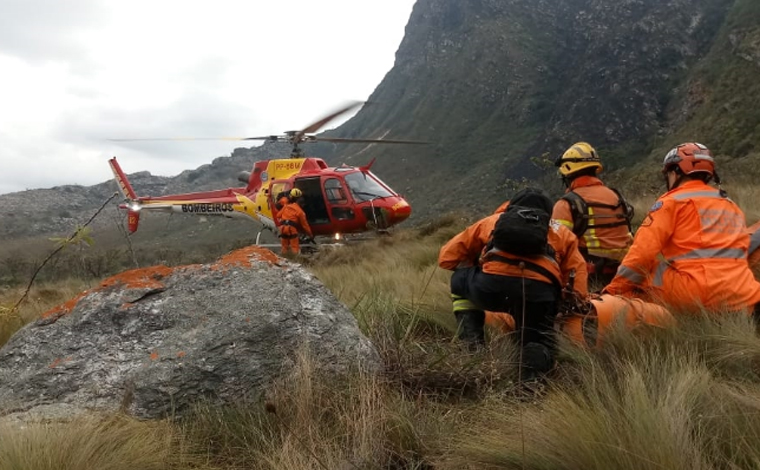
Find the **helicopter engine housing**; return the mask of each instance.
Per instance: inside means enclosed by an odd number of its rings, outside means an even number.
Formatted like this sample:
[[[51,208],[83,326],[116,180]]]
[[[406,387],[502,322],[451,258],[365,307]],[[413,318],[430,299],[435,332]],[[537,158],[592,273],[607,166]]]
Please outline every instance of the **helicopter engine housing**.
[[[240,171],[237,176],[237,180],[243,183],[248,183],[250,179],[251,175],[251,171]]]

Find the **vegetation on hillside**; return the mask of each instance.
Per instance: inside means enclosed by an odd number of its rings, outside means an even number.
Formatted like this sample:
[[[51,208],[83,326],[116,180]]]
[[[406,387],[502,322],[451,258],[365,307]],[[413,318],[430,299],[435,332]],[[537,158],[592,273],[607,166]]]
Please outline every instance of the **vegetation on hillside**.
[[[758,468],[760,456],[760,340],[748,318],[693,317],[668,330],[617,331],[599,351],[588,351],[563,340],[559,364],[547,385],[528,387],[518,384],[515,355],[510,339],[491,332],[490,349],[475,355],[464,350],[456,340],[448,292],[448,273],[435,266],[439,246],[469,222],[463,216],[450,216],[416,229],[320,254],[303,262],[355,313],[361,327],[377,346],[386,367],[382,376],[354,376],[341,383],[325,383],[312,373],[308,356],[297,351],[299,368],[257,401],[219,409],[200,402],[189,419],[142,422],[122,415],[90,416],[66,423],[28,424],[0,423],[0,468],[25,469],[328,469],[650,469],[675,468],[716,469]],[[14,317],[0,316],[0,331],[10,332],[80,286],[71,280],[34,289],[31,302]],[[3,292],[0,305],[9,306],[20,292]]]

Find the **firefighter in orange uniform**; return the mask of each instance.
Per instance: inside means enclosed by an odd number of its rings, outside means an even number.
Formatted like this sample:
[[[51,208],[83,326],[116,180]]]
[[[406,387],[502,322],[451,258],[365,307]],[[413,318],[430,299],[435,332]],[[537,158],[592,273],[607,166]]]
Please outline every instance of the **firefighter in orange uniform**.
[[[313,235],[304,211],[299,205],[299,201],[302,195],[302,190],[293,187],[290,191],[284,206],[277,214],[281,243],[281,248],[282,254],[287,254],[289,249],[295,254],[300,253],[299,233],[302,233],[313,239]]]
[[[475,349],[484,345],[485,310],[497,312],[510,312],[515,319],[517,331],[524,330],[523,361],[528,375],[537,375],[547,371],[553,366],[554,354],[553,325],[562,295],[562,287],[571,283],[571,272],[575,274],[574,288],[579,296],[587,296],[587,283],[586,265],[578,249],[578,240],[569,229],[549,219],[553,202],[539,189],[527,188],[515,195],[504,212],[497,212],[475,223],[454,237],[441,248],[438,260],[439,267],[454,271],[451,280],[451,289],[454,313],[459,325],[459,338]],[[541,248],[522,246],[520,241],[538,239],[544,236]],[[520,233],[520,218],[526,220],[525,232]],[[534,237],[535,230],[543,230],[543,235]],[[515,254],[522,251],[531,255]]]
[[[566,194],[555,203],[552,218],[571,229],[579,238],[580,251],[586,260],[590,281],[602,287],[610,282],[614,276],[620,263],[632,243],[631,220],[634,214],[633,209],[617,190],[608,187],[596,176],[603,169],[599,156],[593,147],[585,142],[578,142],[571,146],[555,163],[566,187]]]
[[[634,241],[611,283],[603,291],[607,293],[631,296],[641,293],[674,308],[676,313],[701,307],[713,311],[751,311],[760,301],[760,285],[753,276],[748,266],[747,255],[750,239],[745,226],[745,217],[740,208],[722,191],[707,184],[712,180],[720,184],[712,154],[704,145],[697,143],[686,143],[673,148],[665,157],[662,171],[665,176],[668,191],[655,202],[636,234]]]

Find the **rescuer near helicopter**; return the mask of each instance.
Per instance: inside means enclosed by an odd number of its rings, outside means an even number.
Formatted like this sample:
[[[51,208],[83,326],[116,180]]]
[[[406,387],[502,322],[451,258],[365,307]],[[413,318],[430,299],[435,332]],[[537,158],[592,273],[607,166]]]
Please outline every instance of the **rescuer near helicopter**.
[[[567,189],[565,194],[555,203],[552,218],[571,229],[579,239],[579,248],[586,262],[590,282],[601,287],[609,283],[615,275],[620,262],[627,252],[633,240],[631,222],[634,212],[632,207],[617,190],[606,186],[597,175],[603,170],[600,158],[595,149],[586,142],[577,142],[564,152],[555,163]]]
[[[296,254],[300,253],[299,235],[302,233],[307,236],[313,241],[313,234],[307,220],[306,215],[300,205],[300,201],[302,201],[302,191],[296,187],[290,190],[284,206],[277,214],[279,229],[279,236],[281,240],[281,250],[282,254],[287,254],[289,250]]]
[[[633,244],[622,261],[615,277],[603,292],[617,295],[649,297],[674,308],[676,313],[703,308],[715,312],[756,310],[760,301],[760,285],[751,272],[747,259],[750,237],[745,226],[745,216],[739,207],[720,189],[708,185],[712,181],[720,184],[713,156],[707,147],[699,143],[684,143],[670,150],[664,158],[662,169],[668,191],[655,202],[637,232]]]

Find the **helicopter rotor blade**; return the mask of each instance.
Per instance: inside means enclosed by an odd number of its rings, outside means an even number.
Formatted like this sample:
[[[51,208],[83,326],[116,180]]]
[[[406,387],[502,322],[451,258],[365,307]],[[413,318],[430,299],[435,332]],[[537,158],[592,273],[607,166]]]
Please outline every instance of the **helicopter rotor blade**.
[[[289,141],[289,139],[285,136],[272,135],[268,136],[264,136],[250,137],[243,138],[240,140],[260,140],[281,141]]]
[[[337,138],[331,137],[315,137],[309,141],[319,141],[339,143],[381,143],[404,144],[430,144],[430,142],[423,141],[403,140],[370,139]]]
[[[240,137],[212,137],[204,138],[190,137],[185,138],[129,138],[107,139],[108,141],[117,142],[147,141],[216,141],[221,140],[225,141],[229,141],[248,140],[248,138]]]
[[[364,103],[361,101],[356,101],[349,104],[313,123],[296,133],[293,137],[293,141],[302,141],[305,134],[309,134],[314,133],[330,121],[356,107]]]

